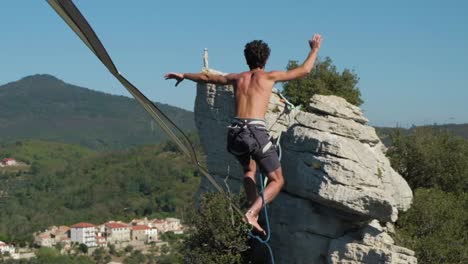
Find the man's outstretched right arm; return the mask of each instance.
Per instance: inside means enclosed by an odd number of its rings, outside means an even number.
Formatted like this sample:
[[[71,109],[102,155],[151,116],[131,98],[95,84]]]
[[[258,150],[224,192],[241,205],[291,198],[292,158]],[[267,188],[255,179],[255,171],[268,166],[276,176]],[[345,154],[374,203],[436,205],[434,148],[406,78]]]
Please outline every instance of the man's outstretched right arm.
[[[309,40],[309,44],[311,49],[307,57],[301,66],[287,71],[273,71],[269,73],[269,77],[276,82],[281,82],[288,81],[303,77],[310,73],[312,69],[316,59],[319,50],[321,45],[322,39],[321,35],[315,34],[311,40]]]
[[[168,73],[164,76],[166,80],[169,79],[175,79],[176,81],[175,87],[176,86],[182,81],[186,79],[199,83],[211,83],[220,85],[224,85],[233,84],[238,76],[235,74],[231,74],[225,75],[206,73],[177,73],[171,72],[173,73]]]

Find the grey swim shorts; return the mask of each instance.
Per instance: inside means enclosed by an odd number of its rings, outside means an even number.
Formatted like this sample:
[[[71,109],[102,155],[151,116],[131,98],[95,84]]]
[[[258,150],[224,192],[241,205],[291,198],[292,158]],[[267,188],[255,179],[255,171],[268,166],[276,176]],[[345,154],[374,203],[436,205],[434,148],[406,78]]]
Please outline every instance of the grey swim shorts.
[[[270,140],[269,132],[266,127],[265,121],[257,119],[244,119],[234,118],[229,128],[227,138],[227,150],[236,157],[244,169],[248,168],[251,159],[255,160],[263,172],[268,173],[277,169],[281,166],[275,145]]]

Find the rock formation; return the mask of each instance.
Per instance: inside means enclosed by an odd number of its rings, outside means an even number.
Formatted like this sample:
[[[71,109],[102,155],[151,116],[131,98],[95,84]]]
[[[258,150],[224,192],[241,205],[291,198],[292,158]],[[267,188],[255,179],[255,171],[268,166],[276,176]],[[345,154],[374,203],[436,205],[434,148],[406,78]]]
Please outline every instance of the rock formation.
[[[412,193],[408,185],[401,176],[392,169],[384,153],[385,148],[372,127],[366,125],[367,120],[359,108],[336,96],[314,96],[307,107],[308,112],[288,108],[278,95],[274,94],[271,99],[266,119],[273,138],[280,138],[283,171],[286,183],[282,191],[269,207],[272,237],[271,242],[277,263],[417,263],[412,251],[395,245],[386,228],[380,225],[397,221],[398,212],[408,210],[412,200]],[[242,184],[242,171],[236,160],[226,151],[226,132],[231,119],[235,114],[232,87],[198,84],[195,108],[195,117],[202,144],[207,155],[207,165],[210,172],[221,182],[228,182],[231,191],[238,192]],[[210,182],[203,180],[199,192],[211,190]]]

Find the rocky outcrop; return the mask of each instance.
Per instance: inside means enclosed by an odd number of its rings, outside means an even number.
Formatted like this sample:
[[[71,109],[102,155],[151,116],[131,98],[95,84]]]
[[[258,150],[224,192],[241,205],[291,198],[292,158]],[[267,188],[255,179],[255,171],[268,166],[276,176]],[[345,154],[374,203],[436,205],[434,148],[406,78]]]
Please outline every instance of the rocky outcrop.
[[[374,129],[361,123],[365,120],[360,109],[348,103],[344,99],[334,96],[325,96],[315,95],[311,101],[310,108],[314,113],[301,112],[295,113],[294,122],[286,131],[282,143],[284,156],[283,161],[283,169],[288,176],[285,190],[298,196],[348,212],[365,217],[375,218],[384,221],[396,221],[398,210],[407,210],[411,203],[412,193],[406,182],[392,169],[388,160],[384,154],[384,147],[377,136]]]
[[[394,241],[388,233],[386,229],[381,226],[378,221],[372,221],[371,223],[357,231],[349,233],[347,235],[331,241],[328,251],[328,263],[336,264],[341,263],[357,264],[364,263],[374,263],[397,264],[401,263],[410,264],[416,264],[417,260],[414,256],[414,251],[394,245]]]
[[[266,119],[273,138],[280,138],[283,170],[286,182],[284,189],[270,206],[270,219],[272,230],[271,243],[275,253],[276,263],[416,263],[413,252],[394,245],[386,230],[377,228],[378,221],[383,223],[396,221],[399,212],[409,209],[412,199],[412,193],[408,185],[401,176],[392,169],[384,153],[385,148],[372,127],[366,125],[367,120],[359,108],[336,96],[314,96],[307,107],[308,112],[288,108],[280,97],[274,93],[271,99]],[[207,158],[208,170],[222,182],[228,182],[231,191],[239,191],[242,184],[242,172],[237,162],[225,149],[227,127],[235,113],[232,87],[198,84],[195,108],[196,123]],[[210,182],[203,180],[199,192],[211,190]]]

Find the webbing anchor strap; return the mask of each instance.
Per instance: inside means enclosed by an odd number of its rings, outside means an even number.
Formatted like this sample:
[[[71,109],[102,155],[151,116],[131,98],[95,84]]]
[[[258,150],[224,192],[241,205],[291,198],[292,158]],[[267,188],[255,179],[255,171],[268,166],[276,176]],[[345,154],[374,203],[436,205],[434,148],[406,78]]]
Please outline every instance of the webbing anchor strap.
[[[150,115],[160,126],[163,130],[174,142],[186,157],[188,157],[191,161],[198,169],[212,184],[217,190],[227,196],[227,194],[223,187],[210,175],[207,169],[200,165],[195,151],[189,139],[179,127],[174,124],[172,120],[168,117],[136,87],[122,75],[120,74],[106,50],[94,31],[87,21],[75,5],[72,0],[46,0],[50,5],[62,18],[111,73],[128,91],[136,100]],[[244,215],[237,205],[230,203],[233,207],[242,217],[246,221]]]

